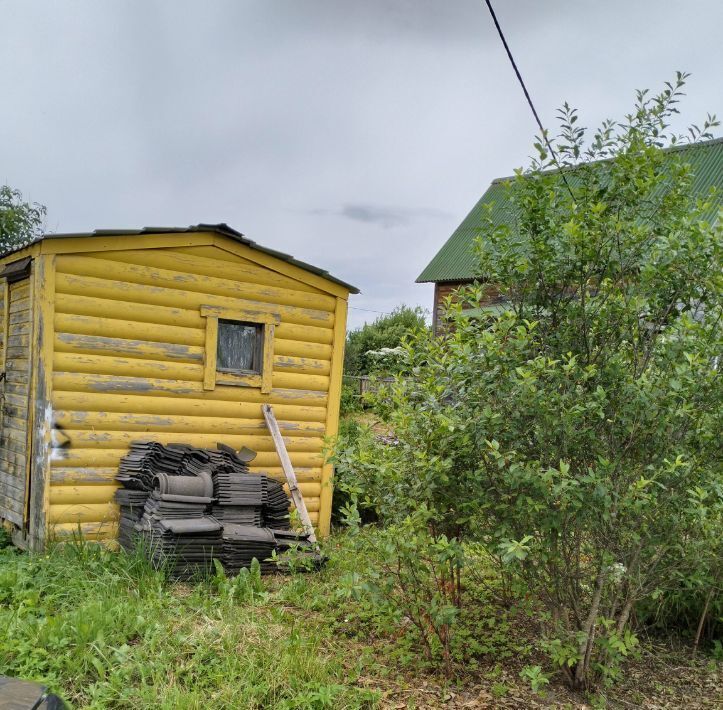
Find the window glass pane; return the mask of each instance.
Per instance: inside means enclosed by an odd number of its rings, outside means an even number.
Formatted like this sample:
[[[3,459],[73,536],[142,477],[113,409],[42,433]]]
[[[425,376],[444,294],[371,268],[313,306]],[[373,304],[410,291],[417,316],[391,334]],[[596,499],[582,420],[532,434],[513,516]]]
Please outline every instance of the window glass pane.
[[[218,327],[217,370],[239,370],[255,372],[260,372],[261,340],[261,326],[254,324],[223,320],[219,320]]]

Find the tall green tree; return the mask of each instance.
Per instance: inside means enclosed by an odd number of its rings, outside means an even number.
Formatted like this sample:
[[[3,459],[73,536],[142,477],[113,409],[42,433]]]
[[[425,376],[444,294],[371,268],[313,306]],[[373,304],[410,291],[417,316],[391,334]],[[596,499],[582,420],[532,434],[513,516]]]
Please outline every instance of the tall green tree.
[[[347,375],[368,375],[375,369],[378,359],[374,354],[383,349],[393,349],[400,345],[404,337],[416,330],[427,328],[424,311],[418,307],[412,308],[403,304],[395,308],[390,314],[379,316],[373,323],[365,325],[348,333],[346,342],[344,370]]]
[[[28,244],[42,233],[47,208],[39,204],[24,201],[20,192],[5,185],[0,187],[0,253],[4,253],[18,247]]]
[[[478,247],[480,280],[498,285],[510,304],[508,312],[469,320],[462,309],[480,305],[482,289],[466,288],[448,308],[454,327],[440,339],[421,333],[403,346],[403,371],[380,400],[398,443],[388,447],[369,434],[340,458],[350,489],[393,524],[408,523],[422,505],[431,540],[472,539],[483,542],[505,573],[522,581],[546,609],[540,619],[551,659],[575,689],[616,677],[622,660],[638,643],[630,623],[636,604],[666,595],[680,577],[697,580],[714,599],[719,598],[723,549],[723,458],[720,445],[723,418],[720,355],[723,350],[723,214],[713,225],[703,217],[722,201],[719,195],[693,196],[685,151],[666,150],[681,140],[670,132],[686,76],[680,74],[657,95],[639,92],[633,111],[621,121],[606,121],[589,141],[576,111],[564,106],[553,156],[542,138],[535,144],[540,157],[508,183],[515,225],[483,224]],[[716,118],[710,116],[701,129],[691,128],[692,140],[707,138]]]

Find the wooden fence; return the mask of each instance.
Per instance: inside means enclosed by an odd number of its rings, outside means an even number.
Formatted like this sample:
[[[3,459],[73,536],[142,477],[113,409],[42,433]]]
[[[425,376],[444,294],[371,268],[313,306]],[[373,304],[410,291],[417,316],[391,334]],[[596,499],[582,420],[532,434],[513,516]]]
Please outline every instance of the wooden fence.
[[[382,378],[365,375],[361,376],[348,375],[344,375],[344,382],[347,384],[354,384],[355,388],[357,388],[359,396],[363,396],[368,393],[376,392],[382,384],[392,382],[394,378],[388,377]]]

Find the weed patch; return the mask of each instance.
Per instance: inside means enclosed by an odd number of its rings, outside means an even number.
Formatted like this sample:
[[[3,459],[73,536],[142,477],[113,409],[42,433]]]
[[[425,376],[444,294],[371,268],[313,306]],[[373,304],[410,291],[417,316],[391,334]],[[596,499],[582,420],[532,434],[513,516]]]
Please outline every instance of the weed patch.
[[[44,557],[20,555],[8,549],[0,552],[0,625],[7,631],[0,640],[0,673],[44,682],[75,706],[152,708],[165,707],[323,708],[328,707],[359,708],[375,706],[376,693],[354,685],[356,667],[341,651],[319,617],[296,618],[277,593],[263,591],[265,581],[251,573],[231,580],[217,577],[189,586],[169,584],[162,574],[149,568],[142,557],[109,552],[97,546],[80,544],[61,547]],[[293,580],[298,598],[304,597],[299,581]]]
[[[93,544],[65,545],[44,556],[23,555],[10,548],[0,551],[0,629],[0,673],[45,683],[75,707],[114,708],[329,708],[446,707],[574,707],[591,699],[565,689],[559,674],[551,675],[538,641],[541,632],[525,595],[511,593],[482,566],[468,577],[451,650],[452,678],[443,676],[438,665],[423,656],[416,627],[363,595],[354,598],[342,580],[355,572],[362,575],[377,562],[371,554],[356,554],[357,546],[348,535],[336,535],[324,547],[331,560],[321,573],[261,576],[253,569],[231,579],[220,572],[192,583],[171,583],[140,556],[111,552]],[[712,707],[720,693],[720,664],[703,656],[695,665],[681,661],[682,655],[643,644],[640,661],[630,661],[626,676],[637,681],[611,687],[599,701],[614,705],[618,698],[645,708],[645,701],[673,698],[685,707]],[[685,687],[699,687],[695,706],[685,694]],[[361,535],[377,536],[375,528],[365,528]]]

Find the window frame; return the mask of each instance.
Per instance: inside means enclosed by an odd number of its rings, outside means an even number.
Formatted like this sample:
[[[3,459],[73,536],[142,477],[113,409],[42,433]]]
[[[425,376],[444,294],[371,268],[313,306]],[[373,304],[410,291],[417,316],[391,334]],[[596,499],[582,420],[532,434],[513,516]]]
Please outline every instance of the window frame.
[[[235,309],[218,306],[202,305],[199,312],[206,321],[206,329],[203,374],[203,390],[213,390],[218,385],[225,385],[258,388],[265,394],[271,393],[273,369],[273,345],[275,326],[280,323],[280,316],[275,313],[267,313],[256,310],[239,308]],[[262,335],[261,339],[260,372],[218,370],[218,342],[219,320],[229,321],[260,326]]]

